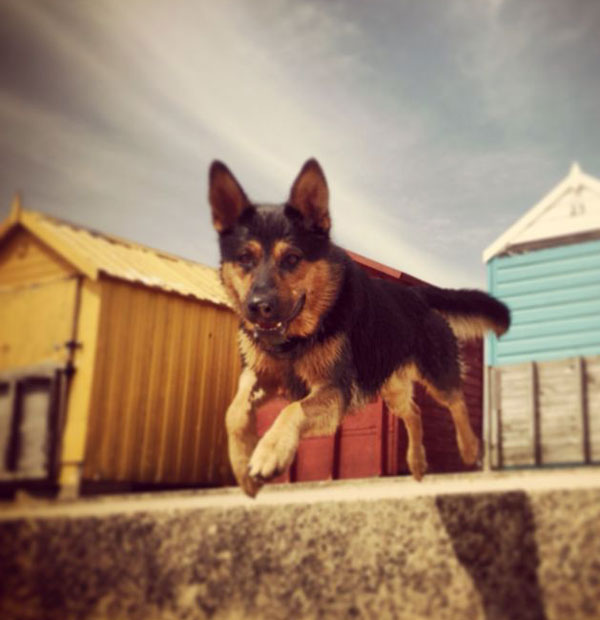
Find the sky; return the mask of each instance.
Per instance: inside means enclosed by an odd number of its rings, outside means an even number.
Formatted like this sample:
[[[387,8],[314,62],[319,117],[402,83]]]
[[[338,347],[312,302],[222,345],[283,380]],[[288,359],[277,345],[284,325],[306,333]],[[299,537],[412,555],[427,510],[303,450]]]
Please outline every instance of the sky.
[[[597,0],[315,0],[193,1],[170,0],[24,1],[0,0],[0,219],[7,217],[15,190],[22,192],[24,206],[212,265],[218,265],[218,250],[207,201],[207,169],[214,158],[228,165],[253,201],[283,202],[304,160],[316,156],[324,169],[330,189],[334,242],[351,250],[442,287],[485,287],[481,252],[563,178],[574,160],[588,173],[600,177],[600,5]]]

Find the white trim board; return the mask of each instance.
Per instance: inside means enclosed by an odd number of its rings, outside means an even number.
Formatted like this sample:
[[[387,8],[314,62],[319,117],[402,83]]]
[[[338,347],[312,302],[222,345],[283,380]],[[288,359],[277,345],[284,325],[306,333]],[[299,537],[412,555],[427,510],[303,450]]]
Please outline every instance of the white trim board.
[[[600,229],[600,180],[583,172],[577,163],[573,163],[568,175],[533,207],[528,211],[489,246],[483,251],[483,260],[486,264],[493,257],[503,253],[513,246],[525,247],[529,244],[535,245],[546,239],[570,237],[588,234],[592,231]]]

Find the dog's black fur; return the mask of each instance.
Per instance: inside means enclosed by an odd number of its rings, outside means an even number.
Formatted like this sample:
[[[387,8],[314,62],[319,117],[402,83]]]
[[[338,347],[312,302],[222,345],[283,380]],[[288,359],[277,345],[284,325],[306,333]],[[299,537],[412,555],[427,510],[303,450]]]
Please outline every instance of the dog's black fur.
[[[420,381],[444,404],[460,409],[461,381],[457,337],[481,336],[488,328],[502,335],[508,328],[511,319],[505,305],[483,292],[471,290],[451,290],[423,286],[410,287],[399,283],[371,278],[341,249],[329,240],[328,192],[324,176],[316,160],[309,160],[296,180],[287,203],[273,207],[251,203],[231,173],[219,161],[212,165],[210,175],[210,198],[215,226],[219,233],[222,279],[240,316],[240,342],[246,375],[253,378],[245,396],[242,386],[227,415],[232,463],[236,477],[247,493],[253,496],[262,482],[288,464],[293,454],[280,455],[274,467],[269,466],[268,445],[275,450],[285,442],[273,426],[272,441],[260,452],[252,431],[253,397],[261,387],[271,394],[276,388],[301,406],[296,412],[298,437],[319,426],[315,419],[333,414],[335,428],[344,413],[381,393],[393,412],[415,424],[415,446],[421,424],[414,419],[414,406],[409,396],[397,396],[412,379]],[[426,464],[415,465],[417,478]],[[328,394],[327,398],[315,396],[319,391]],[[249,415],[238,414],[245,405]],[[463,443],[473,440],[463,435]]]

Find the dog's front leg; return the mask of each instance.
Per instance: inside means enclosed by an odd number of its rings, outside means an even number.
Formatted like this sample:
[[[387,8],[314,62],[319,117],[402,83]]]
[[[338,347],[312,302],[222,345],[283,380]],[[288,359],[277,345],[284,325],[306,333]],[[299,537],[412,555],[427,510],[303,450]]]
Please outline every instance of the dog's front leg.
[[[252,479],[248,472],[248,463],[258,440],[256,429],[256,421],[255,410],[259,402],[264,399],[264,394],[261,390],[257,391],[257,375],[249,368],[244,368],[240,376],[236,394],[226,413],[226,426],[228,438],[228,449],[230,463],[235,477],[239,485],[249,496],[254,497],[262,485],[259,481]]]
[[[263,482],[270,479],[286,470],[292,462],[296,452],[300,438],[304,436],[327,434],[333,433],[339,424],[342,416],[343,408],[343,396],[337,388],[330,386],[313,389],[309,395],[300,401],[295,401],[283,408],[271,427],[260,440],[251,457],[248,469],[250,477],[257,482]]]

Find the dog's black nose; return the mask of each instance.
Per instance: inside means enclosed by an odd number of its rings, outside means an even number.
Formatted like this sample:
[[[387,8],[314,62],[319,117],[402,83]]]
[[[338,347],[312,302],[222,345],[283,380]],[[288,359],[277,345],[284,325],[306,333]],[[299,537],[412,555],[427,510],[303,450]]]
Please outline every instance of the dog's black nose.
[[[275,320],[277,312],[277,302],[275,297],[260,295],[253,295],[247,303],[248,314],[252,321],[260,318],[268,320]]]

